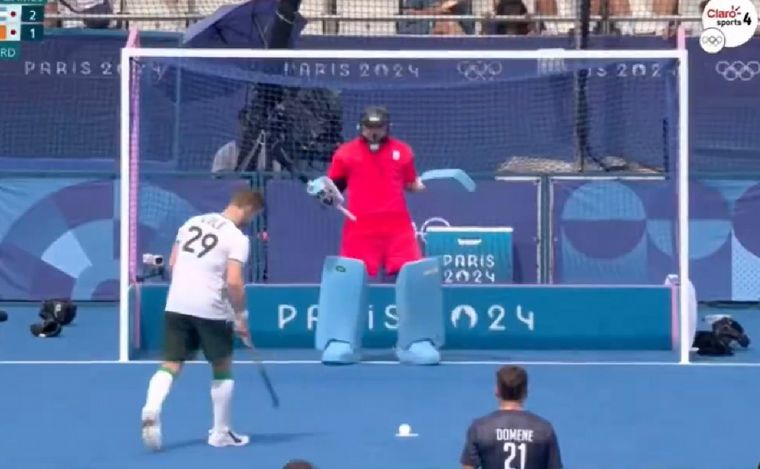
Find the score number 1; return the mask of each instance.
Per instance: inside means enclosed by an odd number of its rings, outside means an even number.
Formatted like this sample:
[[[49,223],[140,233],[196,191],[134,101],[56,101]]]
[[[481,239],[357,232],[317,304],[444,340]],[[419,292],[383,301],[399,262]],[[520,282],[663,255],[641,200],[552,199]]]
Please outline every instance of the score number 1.
[[[44,33],[44,29],[42,25],[21,24],[21,41],[39,41],[43,39]]]

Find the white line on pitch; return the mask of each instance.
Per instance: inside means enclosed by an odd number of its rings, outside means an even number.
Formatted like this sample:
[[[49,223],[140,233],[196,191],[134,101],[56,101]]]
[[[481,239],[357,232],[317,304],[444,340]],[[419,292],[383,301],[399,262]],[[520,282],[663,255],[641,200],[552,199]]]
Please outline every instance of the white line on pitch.
[[[656,367],[660,366],[707,367],[760,367],[760,362],[694,362],[687,364],[681,364],[677,362],[661,362],[657,361],[647,362],[630,362],[620,361],[616,362],[594,361],[583,362],[561,361],[494,360],[493,360],[491,361],[443,361],[440,365],[455,366],[495,366],[507,364],[516,364],[528,366],[538,366],[617,367]],[[162,362],[157,360],[146,360],[123,362],[116,360],[84,360],[80,361],[72,360],[50,360],[26,361],[21,360],[17,361],[0,361],[0,366],[5,365],[148,365],[155,365]],[[320,360],[264,360],[263,363],[269,365],[321,365]],[[356,365],[378,365],[382,366],[399,365],[398,361],[364,361]],[[252,364],[257,362],[249,360],[235,360],[235,364]],[[186,364],[206,364],[206,361],[190,361]]]

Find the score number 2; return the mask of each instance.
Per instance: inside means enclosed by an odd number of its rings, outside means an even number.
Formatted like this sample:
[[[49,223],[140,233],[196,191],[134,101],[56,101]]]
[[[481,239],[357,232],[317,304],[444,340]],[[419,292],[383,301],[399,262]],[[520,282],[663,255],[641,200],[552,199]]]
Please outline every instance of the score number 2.
[[[524,469],[526,465],[527,455],[527,447],[526,443],[517,444],[513,442],[505,442],[503,449],[506,455],[506,459],[504,465],[504,469]],[[519,457],[519,464],[516,466],[513,465],[514,460]]]
[[[216,247],[219,240],[217,235],[213,233],[204,233],[202,229],[196,226],[191,226],[188,231],[195,234],[183,244],[183,251],[194,254],[199,258],[203,257]],[[196,243],[200,241],[200,250],[196,254]]]

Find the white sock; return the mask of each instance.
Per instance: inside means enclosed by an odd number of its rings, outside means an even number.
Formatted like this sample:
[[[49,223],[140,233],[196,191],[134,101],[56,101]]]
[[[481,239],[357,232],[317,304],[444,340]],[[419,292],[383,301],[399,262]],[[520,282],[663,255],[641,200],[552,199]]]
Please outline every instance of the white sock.
[[[213,421],[214,423],[213,432],[225,432],[229,430],[231,423],[231,407],[234,384],[234,380],[230,379],[224,379],[218,380],[216,379],[212,381],[211,392],[211,396],[213,404]]]
[[[174,377],[169,371],[160,368],[152,377],[149,384],[144,410],[144,411],[149,412],[160,413],[164,402],[171,388]]]

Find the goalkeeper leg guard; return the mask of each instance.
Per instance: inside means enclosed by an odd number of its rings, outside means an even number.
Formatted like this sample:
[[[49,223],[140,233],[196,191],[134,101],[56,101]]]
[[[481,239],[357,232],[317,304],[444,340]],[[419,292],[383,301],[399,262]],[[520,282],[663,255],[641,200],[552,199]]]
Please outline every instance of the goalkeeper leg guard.
[[[359,353],[367,315],[367,274],[363,261],[335,256],[330,256],[325,259],[320,289],[316,333],[316,349],[322,351],[322,363],[327,364],[351,364],[359,360]]]
[[[445,322],[443,312],[443,295],[440,262],[439,258],[428,258],[405,264],[398,276],[396,284],[396,301],[399,320],[397,346],[396,354],[400,362],[418,365],[434,365],[440,363],[440,354],[438,350],[445,342]]]

